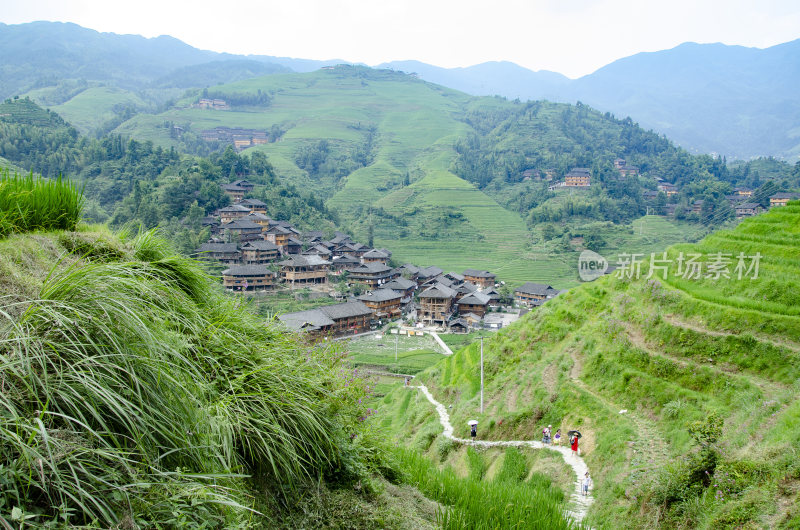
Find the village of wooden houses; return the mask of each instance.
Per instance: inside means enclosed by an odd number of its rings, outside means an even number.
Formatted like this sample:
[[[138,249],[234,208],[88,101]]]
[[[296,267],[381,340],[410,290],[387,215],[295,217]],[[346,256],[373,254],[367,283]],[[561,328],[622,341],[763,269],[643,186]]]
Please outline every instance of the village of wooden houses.
[[[224,288],[234,292],[260,292],[267,296],[271,292],[301,290],[325,297],[333,303],[303,311],[279,314],[278,319],[291,330],[304,331],[314,340],[357,335],[401,319],[415,330],[433,330],[460,333],[481,329],[496,330],[516,320],[520,315],[558,295],[560,291],[549,285],[528,282],[503,296],[506,291],[493,273],[485,270],[469,269],[458,272],[447,272],[435,266],[420,266],[408,263],[394,268],[390,263],[392,251],[384,248],[371,248],[338,231],[331,239],[325,239],[321,231],[300,232],[289,222],[270,219],[267,204],[259,200],[244,198],[254,185],[242,179],[222,187],[234,202],[202,221],[212,232],[210,240],[197,249],[196,256],[228,266],[221,273]],[[343,282],[362,294],[346,297],[338,289]]]

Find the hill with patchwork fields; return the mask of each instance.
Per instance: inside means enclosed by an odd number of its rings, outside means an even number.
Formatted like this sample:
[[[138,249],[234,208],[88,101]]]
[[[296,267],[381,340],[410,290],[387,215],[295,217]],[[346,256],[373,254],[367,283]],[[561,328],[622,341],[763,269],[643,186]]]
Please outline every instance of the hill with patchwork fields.
[[[346,229],[363,239],[371,229],[376,244],[392,249],[397,260],[457,269],[477,267],[495,270],[502,279],[517,284],[530,280],[553,282],[563,287],[578,283],[572,252],[579,247],[556,248],[531,230],[538,221],[529,217],[530,208],[554,196],[523,177],[526,170],[551,168],[556,180],[576,165],[589,165],[595,174],[614,173],[613,160],[622,156],[658,170],[673,171],[689,176],[707,174],[706,164],[628,121],[624,122],[584,107],[546,103],[521,104],[498,98],[476,98],[396,72],[342,65],[304,74],[274,74],[189,93],[172,108],[160,114],[139,114],[119,126],[114,133],[182,150],[227,127],[259,132],[267,138],[243,153],[264,152],[282,180],[301,189],[310,189],[338,214]],[[597,190],[563,190],[555,204],[605,200],[603,208],[576,217],[578,227],[594,223],[592,230],[601,233],[609,251],[616,250],[614,240],[631,251],[650,251],[685,239],[694,231],[673,220],[651,218],[646,224],[661,226],[634,236],[630,223],[647,213],[639,185],[632,180],[627,191],[610,196],[602,177]],[[230,108],[216,110],[198,107],[200,98],[223,99]],[[628,228],[616,232],[614,226],[597,225],[596,221],[609,221]],[[589,229],[577,228],[572,237],[583,237]],[[495,144],[505,130],[508,140],[501,146]]]
[[[486,413],[480,414],[480,354],[477,342],[418,375],[438,400],[449,408],[457,436],[468,437],[467,419],[478,419],[481,440],[536,439],[544,427],[581,430],[581,451],[595,479],[595,502],[586,521],[594,528],[795,528],[800,522],[800,398],[800,202],[743,221],[736,229],[717,231],[696,244],[678,244],[620,272],[570,290],[484,342]],[[438,417],[424,396],[401,389],[388,393],[379,404],[377,419],[384,430],[403,433],[406,443],[467,474],[469,456],[442,439]],[[502,454],[486,454],[488,460],[502,462]]]

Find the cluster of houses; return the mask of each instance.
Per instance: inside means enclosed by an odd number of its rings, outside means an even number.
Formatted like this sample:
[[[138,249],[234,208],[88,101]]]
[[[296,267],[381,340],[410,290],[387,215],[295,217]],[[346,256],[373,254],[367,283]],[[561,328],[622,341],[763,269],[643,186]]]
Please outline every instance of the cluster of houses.
[[[406,264],[395,270],[400,274],[367,293],[340,304],[325,306],[310,310],[283,314],[277,318],[292,330],[307,332],[313,338],[332,337],[362,333],[374,327],[376,323],[400,318],[404,315],[413,314],[418,325],[447,329],[452,332],[463,332],[483,327],[484,319],[490,310],[499,308],[504,301],[496,286],[496,275],[484,270],[466,269],[463,274],[445,273],[437,267],[420,267],[410,264]],[[540,305],[562,292],[550,286],[529,282],[514,291],[515,300],[526,308]]]
[[[203,219],[203,224],[211,229],[212,237],[195,251],[199,257],[228,265],[221,273],[224,287],[233,291],[265,291],[280,286],[288,288],[312,288],[319,291],[334,291],[340,279],[351,285],[360,284],[364,293],[345,302],[300,312],[283,314],[279,317],[289,328],[306,331],[317,337],[365,332],[377,322],[398,319],[405,315],[415,319],[418,324],[462,331],[482,326],[487,313],[513,301],[504,299],[497,287],[496,275],[486,270],[468,269],[460,273],[446,273],[436,266],[420,267],[409,263],[395,268],[390,262],[393,252],[384,248],[370,248],[353,240],[349,235],[339,232],[327,240],[321,231],[300,232],[290,222],[273,220],[267,214],[267,205],[260,200],[243,197],[253,189],[253,184],[245,180],[238,180],[222,187],[237,202],[219,210],[214,215]],[[518,305],[528,308],[537,306],[560,293],[549,285],[527,283],[514,291],[514,299]]]

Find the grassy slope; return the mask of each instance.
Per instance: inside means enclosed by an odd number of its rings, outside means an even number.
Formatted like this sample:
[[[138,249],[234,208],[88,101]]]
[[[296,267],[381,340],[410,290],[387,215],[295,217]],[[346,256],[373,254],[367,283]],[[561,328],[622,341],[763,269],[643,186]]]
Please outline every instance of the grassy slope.
[[[715,233],[697,244],[673,246],[669,255],[676,258],[679,252],[763,254],[758,280],[684,280],[676,277],[674,265],[666,281],[630,281],[607,277],[571,291],[485,342],[487,413],[478,417],[478,352],[476,344],[421,374],[441,402],[452,403],[456,434],[465,435],[467,417],[477,417],[489,439],[534,438],[547,423],[563,429],[578,428],[584,432],[583,449],[598,486],[592,524],[601,527],[661,527],[716,528],[742,525],[758,527],[796,524],[800,470],[796,464],[800,426],[800,401],[797,397],[800,361],[800,205],[795,204],[743,222],[736,230]],[[710,487],[670,505],[654,482],[676,484],[681,469],[673,462],[687,462],[697,450],[685,428],[689,422],[701,420],[716,410],[725,419],[716,484],[725,479],[725,487]],[[404,431],[412,444],[441,431],[426,400],[397,391],[384,397],[378,417],[386,429]]]
[[[111,87],[93,87],[83,91],[65,103],[50,107],[52,111],[56,112],[78,129],[81,133],[86,134],[99,127],[115,116],[112,108],[116,105],[128,105],[144,107],[146,103],[133,93]]]

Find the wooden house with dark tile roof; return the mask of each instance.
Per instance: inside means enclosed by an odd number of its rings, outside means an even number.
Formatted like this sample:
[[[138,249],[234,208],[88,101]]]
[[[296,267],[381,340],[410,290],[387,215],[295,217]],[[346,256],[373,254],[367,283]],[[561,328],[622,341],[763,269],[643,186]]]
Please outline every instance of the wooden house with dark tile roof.
[[[349,279],[356,282],[362,283],[373,289],[377,288],[383,284],[388,282],[395,278],[399,277],[399,272],[392,268],[380,263],[367,263],[351,270],[349,274]]]
[[[496,275],[486,270],[468,269],[463,272],[465,280],[474,284],[481,288],[491,287],[495,285]]]
[[[349,255],[345,254],[345,255],[331,258],[332,263],[331,268],[334,273],[340,274],[346,271],[351,271],[362,266],[360,260]]]
[[[407,303],[411,301],[413,294],[417,287],[416,282],[405,278],[401,276],[390,281],[382,286],[387,289],[391,289],[399,292],[403,294],[403,303]]]
[[[281,266],[280,275],[281,280],[292,285],[323,284],[327,283],[327,277],[330,267],[330,262],[315,255],[304,256],[300,255],[293,255],[277,264]]]
[[[764,211],[760,204],[756,203],[747,203],[742,203],[736,204],[734,208],[737,219],[741,219],[747,217],[753,216]]]
[[[457,301],[456,303],[459,314],[473,313],[481,317],[485,315],[489,307],[490,299],[489,295],[484,294],[480,292],[473,292]]]
[[[362,263],[380,263],[385,265],[389,262],[390,255],[380,250],[375,249],[371,249],[363,254],[361,258]]]
[[[293,232],[284,226],[276,225],[272,225],[264,234],[264,239],[280,247],[285,247],[291,237],[294,237]]]
[[[219,209],[218,212],[222,224],[228,223],[232,221],[243,217],[250,213],[250,209],[244,206],[236,204]]]
[[[222,272],[223,284],[225,288],[237,291],[245,291],[261,290],[274,287],[276,283],[276,275],[264,265],[234,265]]]
[[[262,239],[262,226],[246,219],[238,219],[221,225],[221,229],[226,235],[229,240],[233,239],[235,234],[240,242],[252,241]]]
[[[770,207],[779,206],[786,206],[789,201],[800,200],[800,193],[792,193],[780,192],[770,196]]]
[[[456,292],[445,285],[437,284],[428,288],[419,295],[419,308],[417,312],[417,319],[425,324],[434,325],[445,325],[452,313]]]
[[[470,325],[465,319],[461,318],[457,318],[449,323],[448,329],[450,333],[465,333],[469,332]]]
[[[360,301],[353,301],[340,304],[320,307],[312,310],[282,314],[277,317],[285,326],[292,330],[308,332],[312,338],[319,339],[326,337],[333,337],[351,335],[368,331],[374,315],[373,311]]]
[[[243,219],[248,220],[255,223],[260,225],[262,228],[262,232],[268,230],[270,221],[269,217],[264,214],[257,212],[251,212],[242,218]]]
[[[267,209],[268,205],[262,201],[257,199],[248,198],[240,200],[237,204],[249,208],[253,212],[259,213],[266,216],[267,214]]]
[[[529,307],[541,305],[545,301],[557,296],[561,291],[548,285],[531,282],[528,282],[514,290],[515,301],[520,304]]]
[[[201,259],[215,260],[225,264],[238,264],[241,259],[241,253],[235,243],[204,243],[196,251],[196,256]]]
[[[302,248],[302,242],[295,237],[289,237],[286,243],[283,247],[284,254],[288,255],[301,254]]]
[[[241,245],[242,262],[248,265],[257,265],[269,263],[277,260],[280,254],[280,250],[278,246],[263,240],[258,240],[254,241],[249,241]]]
[[[401,317],[401,310],[403,295],[402,293],[391,289],[383,288],[374,290],[368,294],[358,296],[357,299],[362,302],[369,308],[373,310],[376,318],[387,318],[392,319]]]

